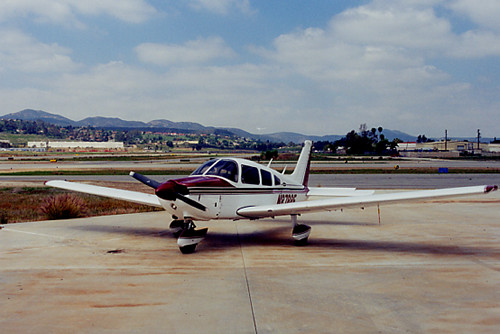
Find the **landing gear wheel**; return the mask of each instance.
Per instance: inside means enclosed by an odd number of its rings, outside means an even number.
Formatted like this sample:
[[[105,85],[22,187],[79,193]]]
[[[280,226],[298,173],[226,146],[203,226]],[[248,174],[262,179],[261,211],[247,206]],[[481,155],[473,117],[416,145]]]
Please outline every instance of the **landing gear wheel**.
[[[299,247],[304,246],[306,246],[308,243],[308,238],[303,238],[305,239],[298,240],[294,240],[294,245]]]
[[[193,222],[188,222],[188,228],[184,229],[180,235],[177,241],[180,250],[183,254],[192,253],[194,252],[196,247],[205,237],[209,228],[203,228],[195,230]]]
[[[296,224],[293,229],[292,234],[296,246],[302,246],[307,245],[308,241],[308,238],[310,234],[311,228],[310,226],[303,224]]]
[[[173,234],[176,238],[178,238],[182,232],[183,229],[185,224],[183,220],[173,220],[170,224],[169,228],[172,230]]]
[[[195,244],[191,245],[180,247],[179,248],[182,254],[187,254],[194,253],[195,249],[197,245],[198,244]]]

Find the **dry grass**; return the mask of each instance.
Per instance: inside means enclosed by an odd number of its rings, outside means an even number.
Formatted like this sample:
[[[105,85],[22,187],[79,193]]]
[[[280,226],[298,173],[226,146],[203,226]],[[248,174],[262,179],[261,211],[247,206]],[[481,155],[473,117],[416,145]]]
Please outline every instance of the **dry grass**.
[[[159,209],[148,206],[90,195],[70,192],[53,188],[43,187],[6,187],[0,189],[0,224],[34,221],[53,219],[57,216],[63,216],[60,218],[80,217],[121,214],[155,211]],[[69,217],[65,217],[64,214],[69,214]]]
[[[85,201],[81,198],[74,194],[68,194],[67,193],[48,197],[42,204],[40,211],[46,215],[48,219],[52,220],[61,219],[78,218],[84,216],[87,210]]]

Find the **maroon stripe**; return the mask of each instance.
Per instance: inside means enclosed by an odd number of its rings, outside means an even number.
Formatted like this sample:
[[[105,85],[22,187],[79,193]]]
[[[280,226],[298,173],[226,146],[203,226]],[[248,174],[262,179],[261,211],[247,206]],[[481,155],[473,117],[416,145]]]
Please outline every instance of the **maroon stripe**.
[[[189,177],[171,180],[178,184],[184,186],[188,188],[195,187],[204,187],[223,188],[221,187],[230,188],[235,188],[230,183],[220,178],[208,176],[195,176]]]

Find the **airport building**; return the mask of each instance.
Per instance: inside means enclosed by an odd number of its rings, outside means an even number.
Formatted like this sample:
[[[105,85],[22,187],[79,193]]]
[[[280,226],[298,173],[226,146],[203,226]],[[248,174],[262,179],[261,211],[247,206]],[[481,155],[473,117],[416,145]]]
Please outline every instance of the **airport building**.
[[[89,151],[87,150],[108,151],[124,151],[124,142],[114,142],[110,141],[106,142],[95,142],[73,141],[35,141],[33,142],[28,142],[27,146],[28,148],[61,151],[78,151],[82,150]]]
[[[438,141],[421,143],[413,142],[408,142],[398,143],[397,150],[401,156],[412,157],[457,157],[461,155],[471,154],[472,155],[496,155],[500,154],[500,144],[492,143],[482,143],[466,141],[460,141],[450,140],[446,141]]]

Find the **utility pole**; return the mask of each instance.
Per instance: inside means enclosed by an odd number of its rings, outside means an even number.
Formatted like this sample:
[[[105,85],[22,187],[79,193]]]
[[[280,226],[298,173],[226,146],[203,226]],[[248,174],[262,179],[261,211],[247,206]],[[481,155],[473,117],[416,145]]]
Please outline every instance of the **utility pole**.
[[[445,129],[445,151],[447,151],[447,140],[448,142],[447,133],[447,129]]]
[[[477,146],[478,144],[477,148],[479,151],[480,147],[480,129],[478,129],[477,132]]]

